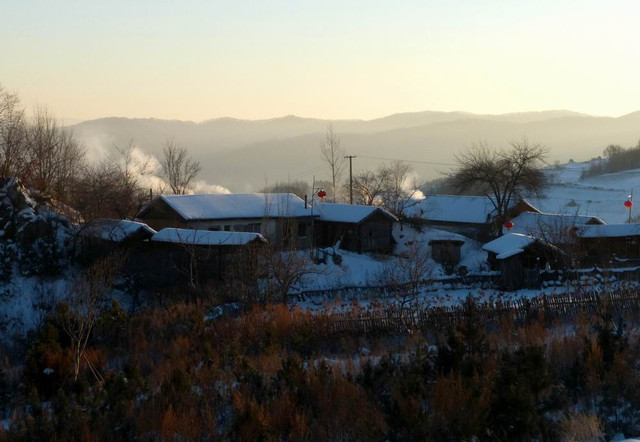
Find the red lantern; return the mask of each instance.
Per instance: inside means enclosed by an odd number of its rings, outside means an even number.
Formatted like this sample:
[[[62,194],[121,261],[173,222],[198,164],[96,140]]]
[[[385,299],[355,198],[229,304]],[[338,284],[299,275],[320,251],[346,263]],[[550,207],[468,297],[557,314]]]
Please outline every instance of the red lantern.
[[[630,209],[632,207],[633,203],[631,200],[626,200],[624,203],[625,207],[629,208]]]
[[[513,221],[509,220],[504,223],[504,227],[508,230],[511,230],[515,225],[515,223]]]
[[[322,199],[324,199],[326,197],[327,193],[322,189],[318,191],[317,196]]]

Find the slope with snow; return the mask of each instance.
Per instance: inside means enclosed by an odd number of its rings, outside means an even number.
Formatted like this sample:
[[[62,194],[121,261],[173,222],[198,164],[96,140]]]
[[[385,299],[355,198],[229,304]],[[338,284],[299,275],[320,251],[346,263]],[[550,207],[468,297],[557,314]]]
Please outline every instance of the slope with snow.
[[[589,162],[571,163],[545,169],[553,184],[545,190],[543,198],[527,198],[531,203],[543,212],[594,217],[600,218],[608,224],[619,224],[627,222],[629,215],[629,211],[623,203],[635,188],[636,194],[640,195],[640,169],[637,169],[592,177],[582,180],[579,175],[589,166]],[[635,205],[631,211],[632,218],[640,214],[639,210]]]

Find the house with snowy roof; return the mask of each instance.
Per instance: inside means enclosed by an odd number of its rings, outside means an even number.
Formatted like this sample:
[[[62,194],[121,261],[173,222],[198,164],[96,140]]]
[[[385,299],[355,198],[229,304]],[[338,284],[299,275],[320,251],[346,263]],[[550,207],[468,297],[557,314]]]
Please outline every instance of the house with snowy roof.
[[[406,210],[406,216],[432,228],[449,231],[479,240],[485,240],[489,238],[496,215],[496,209],[490,198],[486,196],[475,196],[428,194],[423,200]],[[538,212],[540,211],[525,200],[519,200],[509,210],[510,216],[515,216],[523,212]]]
[[[99,257],[103,257],[115,251],[126,249],[130,251],[133,249],[138,249],[154,235],[156,231],[143,223],[127,220],[99,219],[86,224],[79,228],[77,237],[79,241],[76,250],[77,256],[80,262],[87,263],[91,262]]]
[[[395,245],[392,233],[393,224],[398,221],[396,217],[382,207],[373,206],[327,203],[319,203],[314,206],[314,214],[318,215],[314,222],[314,241],[317,247],[327,247],[339,244],[340,248],[361,253],[375,252],[380,253],[390,253]]]
[[[576,235],[578,239],[579,249],[581,252],[583,265],[596,265],[606,267],[616,267],[640,264],[640,224],[606,224],[604,225],[587,225],[577,230]]]
[[[503,226],[502,230],[503,234],[510,233],[518,233],[533,236],[554,244],[568,244],[573,242],[575,238],[575,233],[587,226],[604,225],[604,221],[597,217],[591,216],[564,214],[536,213],[534,212],[523,212],[509,220],[514,224],[511,228]]]
[[[539,288],[541,284],[541,278],[540,271],[544,269],[557,269],[562,267],[564,262],[564,253],[558,248],[536,237],[519,233],[508,233],[483,245],[482,249],[488,252],[488,260],[492,269],[500,271],[501,276],[500,281],[501,288],[505,290],[516,290],[524,288]]]
[[[260,233],[225,231],[215,231],[173,228],[164,228],[153,235],[150,240],[149,256],[153,256],[153,262],[157,264],[153,270],[155,283],[169,284],[185,278],[195,281],[210,279],[224,279],[228,273],[229,266],[247,268],[256,265],[257,259],[260,249],[266,245],[267,241]]]
[[[145,207],[137,217],[153,228],[159,230],[167,227],[210,231],[259,233],[276,246],[294,246],[300,248],[308,247],[312,215],[311,207],[302,199],[291,193],[276,193],[270,194],[253,193],[249,194],[209,194],[187,195],[163,195],[156,198]]]

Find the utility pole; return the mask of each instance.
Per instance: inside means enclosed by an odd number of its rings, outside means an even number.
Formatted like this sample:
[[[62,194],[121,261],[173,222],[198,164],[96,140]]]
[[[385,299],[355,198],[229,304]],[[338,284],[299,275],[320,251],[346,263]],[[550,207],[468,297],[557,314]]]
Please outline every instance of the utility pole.
[[[347,155],[343,158],[348,158],[349,160],[349,170],[350,188],[349,186],[350,194],[349,192],[350,198],[350,204],[353,205],[353,190],[352,169],[352,159],[357,157],[353,155]]]

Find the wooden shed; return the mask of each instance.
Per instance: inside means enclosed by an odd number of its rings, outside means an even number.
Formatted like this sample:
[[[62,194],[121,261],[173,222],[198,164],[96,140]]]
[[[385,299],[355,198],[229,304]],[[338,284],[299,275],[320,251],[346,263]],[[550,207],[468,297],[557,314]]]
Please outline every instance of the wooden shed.
[[[461,248],[466,241],[454,239],[439,239],[435,240],[432,240],[428,243],[431,248],[431,256],[434,261],[442,265],[445,270],[448,274],[452,273],[455,266],[460,262],[461,256]]]
[[[173,283],[185,279],[205,280],[210,279],[224,279],[228,265],[241,263],[245,266],[254,265],[261,248],[265,246],[267,241],[260,233],[208,231],[170,228],[165,228],[156,233],[151,239],[150,253],[153,254],[154,273],[158,279],[158,283]]]
[[[515,233],[508,233],[484,245],[482,249],[488,252],[488,260],[493,270],[498,270],[501,274],[500,288],[504,290],[517,290],[525,288],[541,288],[541,282],[540,271],[544,269],[557,269],[562,267],[563,259],[563,252],[558,248],[532,236]]]
[[[106,256],[116,251],[124,251],[136,253],[147,243],[156,232],[146,224],[128,220],[101,219],[83,225],[78,232],[77,255],[78,260],[83,264],[87,264]]]
[[[322,203],[314,206],[314,214],[319,215],[314,221],[314,239],[316,247],[329,247],[339,243],[341,249],[363,253],[375,252],[380,253],[389,253],[393,250],[394,242],[392,234],[393,224],[398,221],[396,217],[383,208],[374,206],[366,206],[328,203]]]

